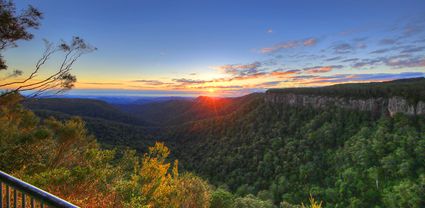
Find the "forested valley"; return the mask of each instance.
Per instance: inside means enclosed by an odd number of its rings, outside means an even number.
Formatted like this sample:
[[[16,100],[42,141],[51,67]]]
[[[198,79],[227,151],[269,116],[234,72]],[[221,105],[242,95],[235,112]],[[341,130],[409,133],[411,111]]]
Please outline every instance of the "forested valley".
[[[3,117],[19,109],[19,116],[31,116],[14,125],[26,125],[31,131],[10,133],[10,129],[2,134],[22,138],[12,145],[3,146],[3,158],[25,145],[38,145],[48,137],[53,140],[42,144],[61,145],[54,138],[66,134],[74,135],[76,140],[88,144],[64,143],[68,145],[87,146],[86,150],[78,147],[78,151],[86,151],[85,164],[76,164],[62,155],[63,161],[48,168],[26,163],[25,161],[3,164],[2,169],[13,170],[18,174],[45,187],[66,197],[67,186],[56,187],[49,181],[55,181],[59,184],[69,177],[82,184],[91,177],[99,177],[98,194],[106,194],[106,190],[114,190],[114,202],[124,206],[143,204],[158,206],[156,199],[133,198],[135,189],[128,190],[145,177],[163,177],[172,181],[166,187],[176,195],[178,191],[193,194],[193,201],[206,207],[250,207],[253,203],[257,207],[293,207],[308,203],[311,196],[315,205],[321,202],[323,207],[424,207],[425,167],[425,120],[424,116],[410,116],[399,113],[394,116],[373,114],[372,112],[351,110],[330,106],[324,109],[288,106],[283,104],[266,102],[262,93],[257,93],[238,98],[214,98],[202,97],[189,101],[167,101],[151,104],[135,105],[125,111],[123,106],[117,106],[94,100],[40,99],[23,101],[24,106],[33,110],[42,120],[20,106],[13,111],[3,109]],[[423,78],[378,84],[380,86],[391,85],[391,89],[380,93],[391,93],[400,89],[422,92],[423,85],[411,85],[423,81]],[[161,176],[143,176],[153,172],[145,170],[147,161],[151,161],[154,156],[155,165],[162,169]],[[22,152],[22,159],[31,155],[35,163],[42,164],[36,160],[49,158],[41,153]],[[192,190],[178,190],[174,177],[183,180],[183,184],[191,183]],[[362,83],[351,90],[361,89],[365,92],[374,92],[373,87],[365,91]],[[142,120],[156,116],[156,123],[149,123]],[[170,200],[170,196],[158,194],[154,197],[164,197]],[[143,118],[142,111],[151,112]],[[42,131],[36,125],[46,125]],[[40,177],[45,179],[44,184],[40,184]],[[30,143],[23,138],[32,138]],[[157,157],[157,150],[163,153]],[[141,172],[137,171],[137,167],[143,168]],[[130,112],[137,109],[138,114]],[[157,186],[156,191],[162,190]]]

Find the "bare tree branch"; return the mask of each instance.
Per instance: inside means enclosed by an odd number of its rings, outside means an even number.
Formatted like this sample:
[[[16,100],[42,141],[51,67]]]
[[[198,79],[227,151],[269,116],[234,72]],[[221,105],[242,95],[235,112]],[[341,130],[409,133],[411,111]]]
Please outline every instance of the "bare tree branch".
[[[48,91],[52,91],[56,90],[59,93],[71,89],[76,81],[76,77],[71,74],[70,72],[74,63],[84,54],[94,51],[97,49],[87,44],[86,44],[84,40],[78,37],[74,37],[70,43],[63,42],[54,48],[52,43],[46,41],[46,48],[41,58],[36,62],[35,67],[31,74],[25,80],[0,84],[0,88],[3,87],[19,85],[4,93],[0,96],[4,96],[8,94],[29,91],[35,91],[30,95],[40,95]],[[59,52],[63,52],[64,56],[58,69],[57,72],[39,81],[34,81],[34,79],[39,73],[41,69],[46,63],[52,55]]]
[[[21,84],[25,83],[30,80],[34,78],[35,75],[39,72],[40,68],[44,65],[51,55],[52,55],[59,50],[53,48],[53,44],[49,42],[45,41],[46,45],[46,48],[42,56],[37,62],[34,70],[26,79],[22,81],[18,81],[6,83],[4,84],[0,84],[0,88],[16,84]]]

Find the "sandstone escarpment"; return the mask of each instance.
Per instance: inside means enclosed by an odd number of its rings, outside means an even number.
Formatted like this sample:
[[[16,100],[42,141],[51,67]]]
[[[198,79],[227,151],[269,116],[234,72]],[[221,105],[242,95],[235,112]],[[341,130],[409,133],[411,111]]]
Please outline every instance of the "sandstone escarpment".
[[[291,106],[321,108],[334,106],[349,109],[364,111],[370,111],[374,113],[386,114],[393,115],[397,113],[400,113],[408,115],[425,115],[425,101],[420,101],[416,103],[411,103],[403,97],[379,98],[372,98],[364,99],[344,97],[337,97],[313,95],[309,95],[289,93],[283,93],[267,92],[265,98],[266,102],[286,104]]]

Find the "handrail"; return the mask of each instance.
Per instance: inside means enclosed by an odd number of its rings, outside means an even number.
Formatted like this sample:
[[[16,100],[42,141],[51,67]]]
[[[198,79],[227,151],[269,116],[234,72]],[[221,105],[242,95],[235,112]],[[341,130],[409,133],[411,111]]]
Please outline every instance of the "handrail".
[[[1,171],[0,172],[0,208],[3,206],[3,187],[2,183],[5,183],[6,187],[6,207],[10,207],[10,199],[11,199],[9,187],[13,187],[13,201],[15,208],[19,199],[16,192],[18,189],[21,193],[21,200],[22,207],[25,207],[25,195],[29,195],[31,198],[31,207],[34,207],[34,199],[39,200],[42,208],[45,204],[51,207],[66,208],[77,208],[79,207],[62,199],[54,195],[40,189],[32,185],[18,179]]]

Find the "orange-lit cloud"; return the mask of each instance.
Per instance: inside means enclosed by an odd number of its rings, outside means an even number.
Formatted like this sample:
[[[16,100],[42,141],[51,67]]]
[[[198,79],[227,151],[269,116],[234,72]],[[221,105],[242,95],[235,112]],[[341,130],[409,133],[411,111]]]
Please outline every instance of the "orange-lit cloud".
[[[320,73],[330,72],[331,71],[335,68],[340,68],[340,66],[316,66],[314,67],[304,68],[304,72],[309,74]]]
[[[298,74],[301,70],[288,70],[286,71],[274,71],[270,73],[271,76],[282,77],[287,77],[294,74]]]
[[[157,80],[132,80],[132,82],[142,83],[148,85],[158,85],[156,86],[161,85],[169,84],[171,83],[167,83]]]
[[[317,43],[317,39],[313,38],[310,38],[303,41],[303,43],[304,46],[312,46],[316,44]]]

